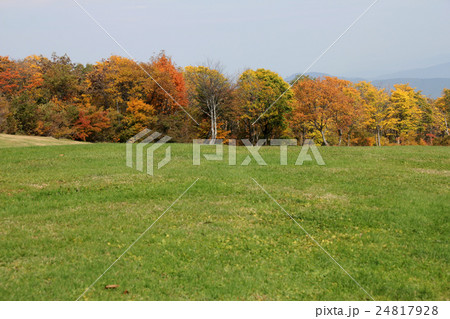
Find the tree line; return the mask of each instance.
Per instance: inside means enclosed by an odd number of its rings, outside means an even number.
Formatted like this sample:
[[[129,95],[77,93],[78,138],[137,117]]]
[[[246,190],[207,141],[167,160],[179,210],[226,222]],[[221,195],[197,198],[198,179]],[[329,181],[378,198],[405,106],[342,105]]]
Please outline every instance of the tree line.
[[[94,142],[124,142],[144,128],[152,129],[168,135],[176,142],[189,142],[194,138],[217,139],[249,139],[255,143],[258,139],[294,138],[300,141],[310,138],[323,145],[449,145],[450,89],[445,89],[438,99],[428,98],[407,84],[397,84],[391,92],[374,86],[369,82],[354,83],[334,77],[313,78],[303,76],[288,84],[276,73],[267,69],[247,70],[234,79],[224,74],[219,64],[200,66],[177,67],[170,57],[162,52],[145,62],[138,62],[119,56],[112,56],[93,65],[73,63],[67,55],[47,57],[33,55],[21,60],[0,56],[0,133],[48,136]]]

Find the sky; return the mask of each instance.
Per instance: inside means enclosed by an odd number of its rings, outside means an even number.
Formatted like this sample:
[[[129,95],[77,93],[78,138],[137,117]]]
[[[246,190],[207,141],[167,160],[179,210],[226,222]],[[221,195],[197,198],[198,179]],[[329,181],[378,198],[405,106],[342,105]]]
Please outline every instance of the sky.
[[[188,0],[77,0],[122,46],[135,60],[144,61],[163,50],[170,55],[178,66],[199,65],[209,60],[221,63],[228,74],[237,74],[248,68],[265,68],[273,70],[284,77],[305,71],[375,0],[228,0],[224,1]],[[327,52],[310,70],[334,75],[368,77],[409,69],[450,62],[450,0],[380,0]],[[113,54],[128,56],[73,0],[0,0],[0,54],[19,59],[32,54],[42,54],[49,57],[54,51],[59,55],[68,54],[74,62],[94,63]]]

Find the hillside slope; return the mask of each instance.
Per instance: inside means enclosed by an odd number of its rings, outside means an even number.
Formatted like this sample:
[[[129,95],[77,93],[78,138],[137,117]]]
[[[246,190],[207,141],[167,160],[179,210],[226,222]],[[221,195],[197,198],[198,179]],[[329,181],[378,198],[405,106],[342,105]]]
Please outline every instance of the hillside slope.
[[[46,146],[57,145],[80,144],[85,144],[85,142],[81,142],[64,139],[56,139],[52,137],[32,136],[18,135],[0,134],[0,148],[14,147],[35,146]]]

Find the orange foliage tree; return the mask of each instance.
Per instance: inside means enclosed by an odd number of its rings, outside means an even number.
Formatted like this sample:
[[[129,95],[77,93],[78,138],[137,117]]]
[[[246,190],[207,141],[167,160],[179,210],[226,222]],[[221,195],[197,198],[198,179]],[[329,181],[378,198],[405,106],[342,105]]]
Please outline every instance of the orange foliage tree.
[[[314,79],[306,78],[297,82],[293,87],[295,99],[293,116],[295,121],[306,121],[321,134],[322,140],[324,145],[329,145],[326,136],[327,129],[334,123],[339,133],[339,140],[342,141],[343,130],[348,127],[352,120],[352,109],[354,101],[350,93],[355,94],[355,91],[349,88],[350,82],[336,78],[328,77]]]
[[[78,119],[75,123],[74,128],[74,137],[79,140],[86,141],[95,141],[102,140],[99,133],[103,130],[108,129],[111,125],[110,120],[107,115],[107,112],[102,110],[97,110],[89,104],[79,109],[79,114]]]

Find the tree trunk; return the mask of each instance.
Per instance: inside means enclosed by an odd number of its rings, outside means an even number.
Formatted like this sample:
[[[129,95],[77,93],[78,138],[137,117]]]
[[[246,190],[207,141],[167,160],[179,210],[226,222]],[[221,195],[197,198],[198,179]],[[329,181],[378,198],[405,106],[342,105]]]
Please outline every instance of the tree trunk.
[[[329,146],[329,145],[326,139],[324,130],[321,130],[322,138],[323,138],[323,142],[325,146]]]
[[[217,116],[216,105],[212,104],[214,103],[212,101],[210,109],[211,125],[211,139],[215,140],[217,137]]]
[[[306,134],[306,130],[304,126],[302,127],[301,140],[301,144],[299,145],[304,145]]]
[[[339,138],[339,142],[338,145],[341,146],[342,140],[342,135],[343,135],[342,133],[342,129],[338,129]]]
[[[218,138],[217,137],[217,111],[215,106],[214,109],[214,114],[213,112],[214,116],[214,139]]]
[[[211,115],[211,139],[215,139],[214,124],[214,116],[212,111],[210,115]]]
[[[249,135],[248,137],[250,141],[254,144],[255,135],[254,131],[254,127],[251,123],[251,121],[249,121],[248,131]]]
[[[377,146],[381,146],[381,133],[380,135],[381,131],[380,128],[377,124],[376,131],[376,144]]]

